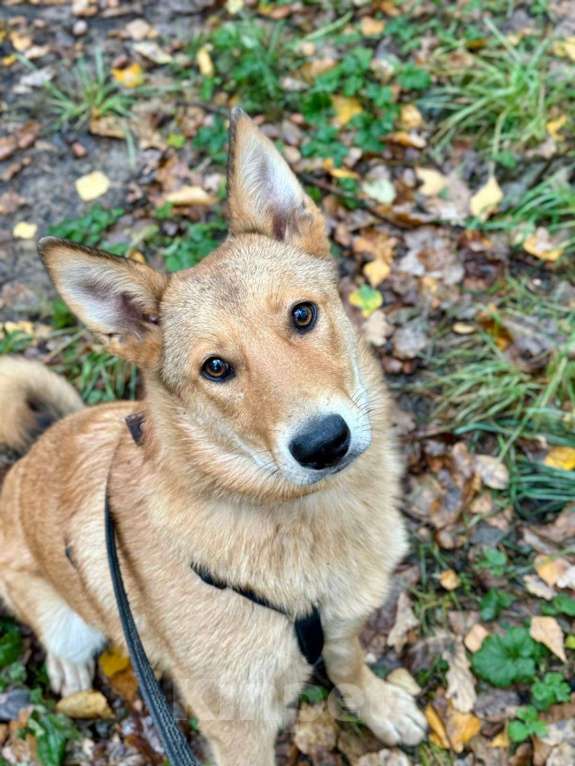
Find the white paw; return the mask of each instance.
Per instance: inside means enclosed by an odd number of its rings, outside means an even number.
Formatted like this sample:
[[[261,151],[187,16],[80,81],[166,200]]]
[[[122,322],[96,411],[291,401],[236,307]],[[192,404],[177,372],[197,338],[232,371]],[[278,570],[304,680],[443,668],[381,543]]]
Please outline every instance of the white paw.
[[[413,746],[418,744],[424,739],[427,729],[427,723],[424,716],[417,706],[414,699],[407,691],[390,683],[383,682],[378,680],[377,687],[371,687],[371,691],[377,691],[376,695],[370,693],[370,700],[362,712],[363,721],[383,743],[390,746],[400,744]]]
[[[52,653],[48,653],[47,658],[47,668],[50,684],[53,692],[64,697],[82,691],[91,690],[95,667],[94,659],[90,659],[84,662],[78,663],[65,660]]]

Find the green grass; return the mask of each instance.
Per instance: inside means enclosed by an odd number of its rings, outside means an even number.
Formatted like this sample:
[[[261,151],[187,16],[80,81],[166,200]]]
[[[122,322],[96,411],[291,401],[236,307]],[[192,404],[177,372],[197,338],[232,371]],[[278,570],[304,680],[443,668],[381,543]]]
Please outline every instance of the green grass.
[[[129,116],[134,97],[133,93],[127,93],[112,79],[101,51],[97,50],[91,63],[82,58],[77,62],[66,81],[59,86],[49,82],[44,86],[48,97],[48,107],[56,119],[58,126],[77,125],[88,122],[92,117],[103,117],[111,115],[122,117]]]

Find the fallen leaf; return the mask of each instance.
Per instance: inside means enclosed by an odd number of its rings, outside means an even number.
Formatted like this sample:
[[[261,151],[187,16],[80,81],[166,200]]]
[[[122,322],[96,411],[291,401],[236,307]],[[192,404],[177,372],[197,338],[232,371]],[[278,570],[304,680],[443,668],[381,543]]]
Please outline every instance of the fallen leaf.
[[[477,697],[474,677],[470,670],[470,666],[466,655],[464,645],[460,638],[452,649],[448,649],[442,656],[446,660],[449,666],[446,677],[448,685],[446,693],[447,699],[451,700],[453,707],[460,713],[469,713],[474,707]]]
[[[243,9],[244,5],[244,0],[226,0],[226,10],[230,15],[234,15],[238,13]]]
[[[342,127],[346,125],[353,117],[359,114],[363,111],[361,104],[357,98],[337,95],[332,95],[331,100],[335,115],[333,120],[336,125]]]
[[[567,122],[567,117],[564,113],[558,117],[554,119],[547,122],[546,127],[547,131],[552,138],[556,141],[558,141],[562,139],[561,131]]]
[[[363,192],[383,205],[390,205],[394,200],[396,196],[396,191],[392,182],[386,178],[380,178],[373,181],[366,181],[360,186]]]
[[[398,145],[412,148],[421,149],[426,146],[426,140],[421,136],[413,131],[396,131],[386,135],[386,140]]]
[[[361,287],[352,292],[349,296],[349,302],[351,305],[361,309],[363,317],[367,318],[382,306],[383,300],[382,294],[377,290],[368,285],[362,285]]]
[[[473,334],[478,330],[474,325],[462,322],[455,322],[452,328],[453,332],[459,335],[468,335]]]
[[[92,690],[90,691],[83,691],[72,694],[59,700],[56,706],[57,711],[72,718],[82,719],[103,718],[113,718],[114,715],[108,704],[107,700],[101,692]]]
[[[495,748],[499,748],[506,749],[510,746],[510,741],[506,729],[504,729],[490,741],[490,747]]]
[[[451,569],[449,569],[441,572],[439,576],[439,580],[442,587],[446,590],[450,591],[454,590],[459,586],[461,582],[459,577],[455,571]]]
[[[470,713],[462,713],[454,709],[449,711],[446,728],[446,732],[452,749],[457,753],[461,753],[468,742],[480,732],[481,726],[481,722],[479,718]]]
[[[330,158],[326,158],[323,162],[323,167],[332,177],[340,179],[343,178],[358,179],[360,175],[356,172],[347,168],[335,167],[333,160]]]
[[[564,247],[552,240],[548,230],[543,227],[538,227],[534,233],[527,237],[523,243],[523,249],[530,254],[546,262],[555,262],[560,258],[564,251]]]
[[[419,167],[415,169],[416,176],[422,183],[418,190],[422,194],[425,196],[436,196],[447,186],[448,178],[441,173],[431,168]]]
[[[168,202],[176,206],[193,205],[207,206],[212,205],[216,202],[216,198],[211,195],[202,188],[198,186],[184,186],[179,189],[170,193],[165,196],[165,202]]]
[[[407,641],[409,631],[418,626],[419,622],[412,610],[410,598],[406,592],[402,592],[399,597],[398,602],[395,622],[388,636],[387,644],[392,647],[399,653]]]
[[[385,20],[377,19],[367,16],[361,19],[360,25],[361,33],[367,37],[378,36],[385,30]]]
[[[552,48],[552,52],[557,56],[570,59],[571,61],[575,61],[575,36],[571,36],[554,42]]]
[[[524,578],[524,583],[527,591],[533,595],[546,600],[552,600],[556,594],[555,590],[536,575],[526,575]]]
[[[199,48],[196,54],[196,62],[201,75],[204,77],[213,77],[215,72],[214,66],[210,55],[211,45],[207,44]]]
[[[401,127],[408,131],[417,129],[423,126],[424,123],[422,114],[414,104],[403,104],[401,107],[399,120]]]
[[[34,238],[36,234],[37,230],[37,225],[32,223],[23,222],[19,222],[14,226],[13,230],[13,234],[14,238],[18,239],[29,240]]]
[[[428,704],[425,709],[424,712],[426,719],[431,730],[430,739],[434,744],[443,749],[450,750],[450,744],[445,727],[440,717],[431,704]]]
[[[168,52],[163,49],[155,42],[146,40],[147,41],[138,42],[133,45],[133,50],[157,65],[164,65],[172,62],[173,58]]]
[[[110,182],[107,176],[102,171],[95,171],[81,177],[76,180],[75,185],[78,194],[83,201],[91,201],[105,194],[108,190],[110,186]]]
[[[549,451],[544,461],[545,465],[560,469],[567,471],[571,471],[575,470],[575,448],[567,447],[555,447]]]
[[[125,31],[132,40],[139,41],[143,40],[151,34],[153,30],[149,23],[143,19],[137,18],[126,24]]]
[[[123,68],[112,68],[112,75],[117,82],[125,88],[131,89],[141,86],[144,80],[144,75],[143,70],[140,64],[135,62]]]
[[[394,328],[387,320],[383,311],[374,311],[365,322],[363,326],[364,336],[368,342],[375,346],[381,346],[385,344],[387,338],[393,334]]]
[[[464,643],[468,650],[474,653],[480,649],[483,642],[489,633],[480,623],[474,625],[464,638]]]
[[[12,191],[7,191],[0,195],[0,215],[7,215],[13,213],[20,207],[28,203],[26,199]]]
[[[394,355],[400,359],[407,360],[416,358],[427,346],[429,341],[424,331],[416,321],[408,323],[397,329],[393,338],[393,347]]]
[[[567,660],[564,647],[564,636],[561,628],[558,622],[554,617],[546,616],[536,616],[532,618],[530,630],[530,634],[533,639],[545,645],[554,654],[564,662],[568,661]]]
[[[376,260],[369,262],[364,266],[363,271],[364,274],[373,288],[377,287],[388,277],[391,270],[389,265],[384,261],[380,259],[376,259]]]
[[[121,118],[114,115],[108,115],[101,117],[91,117],[89,124],[89,131],[91,134],[109,138],[122,139],[126,139],[126,129]]]
[[[501,490],[505,489],[509,483],[509,474],[508,470],[502,461],[498,458],[486,455],[476,455],[475,468],[477,474],[481,479],[484,485],[492,489]]]
[[[125,670],[130,667],[130,659],[122,651],[115,647],[113,647],[103,651],[99,658],[99,665],[102,672],[109,678],[120,672]]]
[[[566,559],[562,558],[543,555],[537,555],[534,561],[534,568],[541,579],[550,586],[555,586],[561,578],[568,572],[570,565]]]
[[[304,704],[299,708],[297,720],[294,726],[294,741],[298,749],[306,755],[313,755],[319,752],[334,749],[337,739],[337,725],[325,703],[314,705]]]
[[[503,198],[503,194],[495,177],[491,176],[484,186],[483,186],[470,198],[470,210],[473,216],[481,220],[486,220],[489,216],[495,212],[499,204]]]

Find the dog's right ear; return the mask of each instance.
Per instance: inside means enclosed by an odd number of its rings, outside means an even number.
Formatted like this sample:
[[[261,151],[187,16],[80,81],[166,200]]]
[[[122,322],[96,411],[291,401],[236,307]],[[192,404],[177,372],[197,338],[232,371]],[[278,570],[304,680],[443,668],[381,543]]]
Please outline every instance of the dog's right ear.
[[[166,276],[145,265],[128,259],[52,237],[47,237],[40,240],[38,247],[40,255],[58,292],[73,312],[89,329],[106,337],[111,352],[143,367],[155,366],[159,362],[161,347],[161,335],[159,326],[159,311],[160,301],[168,280]]]

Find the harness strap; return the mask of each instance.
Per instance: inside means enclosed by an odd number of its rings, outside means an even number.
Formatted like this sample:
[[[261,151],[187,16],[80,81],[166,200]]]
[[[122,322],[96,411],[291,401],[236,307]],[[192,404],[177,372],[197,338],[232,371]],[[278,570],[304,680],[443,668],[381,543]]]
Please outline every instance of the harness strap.
[[[179,727],[155,676],[138,633],[123,582],[116,544],[115,524],[107,491],[106,490],[105,505],[105,526],[108,561],[117,607],[130,657],[138,680],[141,692],[163,745],[166,755],[173,766],[201,766],[200,762],[195,758],[183,733]]]
[[[324,636],[319,609],[314,605],[309,613],[293,621],[294,629],[300,651],[308,663],[313,666],[317,663],[321,656],[324,644]],[[229,589],[258,605],[271,609],[283,615],[291,622],[292,618],[284,609],[274,604],[263,597],[256,594],[252,589],[230,586],[218,579],[205,568],[192,562],[190,566],[195,573],[207,584],[221,590]]]

